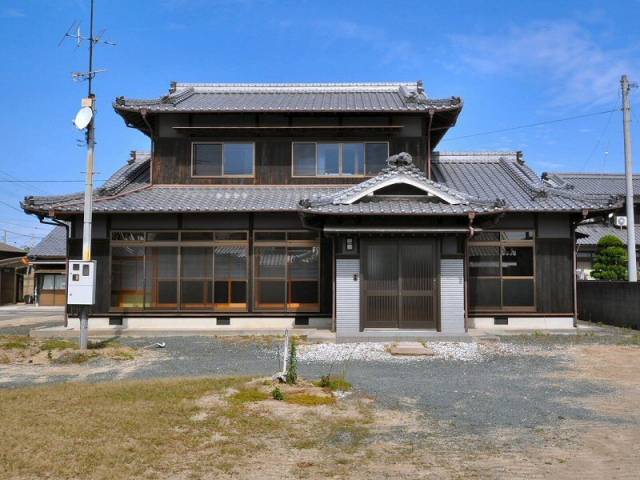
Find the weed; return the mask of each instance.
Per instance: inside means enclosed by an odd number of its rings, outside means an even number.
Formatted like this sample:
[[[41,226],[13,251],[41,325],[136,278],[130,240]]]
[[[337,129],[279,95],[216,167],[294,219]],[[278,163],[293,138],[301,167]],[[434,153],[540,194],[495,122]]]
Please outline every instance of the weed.
[[[297,364],[297,351],[296,340],[294,336],[291,339],[290,351],[289,366],[288,370],[286,374],[286,384],[296,384],[298,379]]]
[[[344,377],[340,376],[338,377],[329,375],[323,375],[320,380],[313,383],[317,386],[323,388],[327,388],[334,391],[336,390],[347,391],[351,390],[352,386]]]
[[[40,350],[45,351],[57,350],[72,349],[76,349],[77,347],[76,343],[68,340],[62,339],[48,339],[44,341],[39,345]]]
[[[121,347],[121,343],[117,340],[113,338],[108,339],[95,342],[90,341],[88,344],[88,349],[97,349],[112,348],[116,348]]]
[[[305,406],[311,406],[330,405],[335,404],[336,401],[334,397],[330,396],[322,396],[310,394],[302,393],[294,394],[286,396],[285,401],[289,403]]]
[[[268,394],[262,391],[255,389],[243,389],[236,393],[230,397],[230,401],[234,403],[239,404],[251,402],[256,402],[265,400],[269,398]]]
[[[95,353],[90,353],[84,352],[75,351],[71,352],[65,352],[57,358],[53,360],[53,363],[60,364],[80,364],[85,363],[97,356]]]
[[[280,388],[276,386],[273,390],[272,393],[273,400],[274,399],[280,401],[284,400],[285,399],[284,395],[280,389]]]
[[[117,360],[133,360],[135,359],[135,355],[131,352],[126,350],[115,350],[110,356],[109,354],[110,358]]]

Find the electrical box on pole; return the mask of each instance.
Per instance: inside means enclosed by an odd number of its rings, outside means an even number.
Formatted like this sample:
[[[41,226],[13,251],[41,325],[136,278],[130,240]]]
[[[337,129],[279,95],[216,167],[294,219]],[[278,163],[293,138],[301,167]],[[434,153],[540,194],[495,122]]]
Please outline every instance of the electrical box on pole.
[[[93,305],[95,302],[95,297],[96,261],[87,261],[71,260],[68,262],[67,301],[68,305]]]

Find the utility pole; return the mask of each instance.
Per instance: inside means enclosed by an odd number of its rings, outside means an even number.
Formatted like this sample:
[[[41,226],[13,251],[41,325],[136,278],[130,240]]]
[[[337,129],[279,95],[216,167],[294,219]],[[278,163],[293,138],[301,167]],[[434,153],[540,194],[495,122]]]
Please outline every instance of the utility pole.
[[[103,31],[94,37],[94,0],[90,1],[90,27],[88,37],[81,36],[80,23],[74,22],[62,38],[60,45],[68,38],[74,39],[79,47],[83,41],[88,41],[89,51],[89,68],[87,72],[76,72],[72,74],[73,78],[80,81],[87,80],[88,84],[88,92],[87,97],[82,99],[82,106],[74,121],[78,129],[85,130],[87,147],[85,189],[84,196],[82,258],[82,274],[77,261],[73,268],[78,274],[70,275],[69,279],[79,286],[82,278],[82,287],[87,288],[85,281],[88,277],[91,296],[75,295],[71,302],[72,290],[68,288],[68,304],[73,305],[79,305],[80,331],[80,349],[85,350],[88,345],[88,326],[89,308],[94,303],[95,291],[95,270],[88,264],[92,259],[91,243],[92,235],[92,220],[94,169],[96,99],[93,90],[93,80],[97,74],[105,70],[94,70],[93,60],[94,48],[98,43],[110,45],[116,44],[102,39]]]
[[[628,282],[637,282],[636,246],[634,212],[633,175],[632,142],[631,144],[631,107],[629,95],[631,88],[637,87],[637,84],[633,84],[629,82],[627,75],[621,76],[621,84],[623,104],[624,147],[625,159],[626,199],[627,231],[628,269]]]
[[[94,76],[93,67],[93,60],[94,38],[93,34],[94,12],[94,0],[91,0],[90,17],[90,28],[88,40],[89,50],[88,87],[88,95],[86,101],[87,105],[82,105],[91,108],[92,112],[91,119],[87,127],[86,137],[87,143],[86,180],[85,180],[83,232],[82,257],[83,261],[92,261],[92,255],[91,243],[92,233],[92,217],[94,162],[95,132],[95,125],[96,107],[95,96],[92,89],[92,80]],[[86,350],[88,346],[88,326],[89,306],[83,304],[80,308],[80,350]]]

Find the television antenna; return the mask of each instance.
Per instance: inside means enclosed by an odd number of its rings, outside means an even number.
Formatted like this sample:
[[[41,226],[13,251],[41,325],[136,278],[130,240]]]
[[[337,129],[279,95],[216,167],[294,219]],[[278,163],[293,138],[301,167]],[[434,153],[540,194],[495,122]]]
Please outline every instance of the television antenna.
[[[87,42],[89,55],[87,71],[72,73],[72,78],[76,81],[88,81],[88,92],[87,97],[82,99],[81,108],[76,115],[74,123],[77,128],[85,131],[86,138],[87,152],[84,200],[84,211],[82,261],[91,263],[92,255],[91,249],[92,215],[94,170],[95,131],[96,105],[96,99],[93,89],[93,80],[98,73],[106,72],[106,69],[94,69],[94,48],[100,44],[114,46],[114,42],[104,39],[105,30],[101,31],[98,35],[94,35],[94,8],[95,0],[90,0],[90,20],[88,37],[83,35],[78,21],[74,21],[59,42],[59,46],[69,39],[74,40],[77,48]],[[89,305],[81,304],[80,309],[80,350],[86,350],[88,345],[88,327]]]

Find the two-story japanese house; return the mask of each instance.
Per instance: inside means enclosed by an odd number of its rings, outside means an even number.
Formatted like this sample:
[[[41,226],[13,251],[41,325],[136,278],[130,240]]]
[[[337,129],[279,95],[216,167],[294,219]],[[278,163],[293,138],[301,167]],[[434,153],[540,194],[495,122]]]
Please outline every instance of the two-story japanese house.
[[[441,139],[456,122],[463,105],[461,98],[430,99],[420,83],[308,84],[172,84],[168,96],[147,100],[118,97],[113,106],[127,125],[151,138],[152,155],[135,155],[96,192],[94,204],[93,251],[98,264],[98,292],[90,327],[118,326],[159,329],[278,328],[301,324],[334,329],[341,338],[457,334],[474,327],[557,328],[573,327],[575,316],[575,224],[582,219],[620,206],[609,195],[589,196],[546,185],[525,163],[521,152],[481,152],[447,153],[434,151]],[[26,198],[22,206],[27,213],[71,222],[70,258],[81,258],[83,195],[72,195]]]

